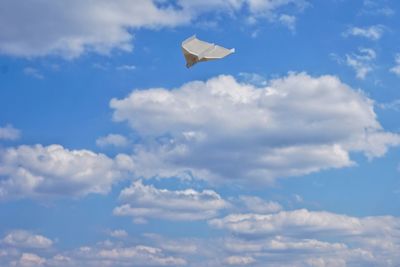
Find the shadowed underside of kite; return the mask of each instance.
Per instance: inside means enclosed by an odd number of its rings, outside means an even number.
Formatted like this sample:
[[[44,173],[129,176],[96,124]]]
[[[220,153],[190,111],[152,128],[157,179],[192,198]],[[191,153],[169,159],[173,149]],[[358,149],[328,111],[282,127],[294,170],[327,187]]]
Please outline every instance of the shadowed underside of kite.
[[[219,59],[223,58],[235,52],[235,49],[229,49],[210,43],[202,41],[196,38],[195,35],[182,42],[182,48],[186,61],[186,67],[189,68],[195,64],[201,62]]]

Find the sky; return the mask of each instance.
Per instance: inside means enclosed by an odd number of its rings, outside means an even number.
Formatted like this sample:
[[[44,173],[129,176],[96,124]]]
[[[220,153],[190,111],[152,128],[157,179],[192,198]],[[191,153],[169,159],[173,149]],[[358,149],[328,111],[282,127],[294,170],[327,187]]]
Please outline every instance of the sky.
[[[68,1],[36,0],[0,0],[0,266],[84,267],[168,266],[299,266],[400,266],[400,161],[399,157],[400,135],[400,93],[399,2],[387,0],[114,0],[72,0]],[[195,34],[199,38],[237,51],[224,59],[200,63],[187,70],[181,48],[182,41]]]

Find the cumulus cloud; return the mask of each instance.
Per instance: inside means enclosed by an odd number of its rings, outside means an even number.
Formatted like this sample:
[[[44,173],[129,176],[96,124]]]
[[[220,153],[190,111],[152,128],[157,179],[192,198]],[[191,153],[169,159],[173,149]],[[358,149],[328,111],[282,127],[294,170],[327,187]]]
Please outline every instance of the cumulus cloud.
[[[125,147],[129,145],[129,143],[128,139],[124,136],[117,134],[108,134],[108,135],[103,137],[99,137],[96,141],[97,146],[102,147],[110,146],[121,147]]]
[[[303,209],[302,210],[284,211],[274,214],[232,214],[220,219],[209,220],[211,226],[221,229],[225,229],[234,234],[233,237],[224,239],[224,245],[227,252],[239,256],[253,257],[258,262],[264,262],[269,258],[267,266],[353,266],[394,266],[400,262],[397,252],[399,248],[399,218],[390,216],[354,217],[322,211],[310,211]]]
[[[13,262],[13,266],[29,267],[42,266],[46,263],[46,259],[39,256],[35,254],[31,253],[23,253],[20,258],[18,262]]]
[[[5,127],[0,127],[0,140],[17,140],[20,136],[21,135],[20,130],[19,130],[15,128],[11,125],[7,124],[9,125],[3,126]]]
[[[225,259],[225,263],[229,265],[237,265],[242,266],[249,265],[255,262],[255,259],[251,257],[241,256],[230,256]]]
[[[226,228],[236,233],[245,234],[261,234],[268,235],[272,234],[283,235],[293,235],[297,236],[306,235],[327,235],[331,234],[344,236],[373,233],[376,234],[390,235],[400,231],[396,226],[400,221],[399,219],[389,216],[358,218],[326,212],[311,212],[304,209],[291,211],[284,211],[274,214],[261,215],[259,214],[232,214],[220,219],[213,219],[209,221],[210,225],[217,228]]]
[[[188,220],[188,221],[209,219],[216,216],[220,210],[228,206],[228,203],[224,200],[215,192],[210,190],[206,190],[199,192],[192,189],[188,189],[179,191],[173,191],[165,189],[158,189],[151,185],[145,185],[140,181],[136,181],[129,187],[123,190],[120,195],[120,199],[124,204],[114,209],[114,214],[122,216],[131,216],[135,218],[154,218],[172,220]]]
[[[374,26],[366,27],[352,27],[343,33],[344,36],[355,36],[362,37],[373,40],[379,40],[382,36],[384,32],[384,27],[381,25],[372,25]]]
[[[114,49],[125,51],[132,51],[133,47],[132,42],[134,38],[132,31],[141,28],[148,28],[173,27],[188,24],[204,13],[222,13],[231,14],[245,10],[248,16],[256,20],[260,18],[266,18],[271,21],[279,21],[280,9],[292,6],[293,12],[304,9],[308,3],[303,0],[273,0],[265,1],[243,0],[219,0],[215,1],[179,0],[172,4],[166,1],[140,0],[136,1],[124,0],[109,1],[103,0],[96,1],[96,6],[86,1],[72,0],[67,3],[58,3],[50,0],[40,1],[17,1],[0,1],[0,53],[15,56],[30,57],[50,55],[59,55],[66,58],[75,58],[88,51],[104,54],[110,53]],[[292,27],[293,19],[287,20],[291,17],[281,17],[283,23]]]
[[[99,258],[106,260],[110,260],[117,264],[119,261],[132,263],[134,260],[134,265],[139,266],[179,266],[187,264],[185,259],[168,256],[164,256],[161,249],[147,246],[136,246],[134,247],[129,247],[106,249],[101,249],[96,253]]]
[[[128,171],[131,167],[131,160],[128,156],[121,154],[112,159],[103,154],[99,154],[86,150],[69,150],[59,145],[53,145],[47,146],[37,145],[31,146],[23,145],[21,146],[8,148],[0,151],[0,198],[46,197],[47,196],[82,196],[92,193],[106,194],[111,188],[112,184],[121,179],[125,171]]]
[[[276,225],[276,232],[263,233],[247,236],[230,229],[228,234],[215,237],[187,238],[178,237],[170,238],[150,233],[130,239],[121,239],[115,242],[107,240],[102,242],[69,250],[59,251],[55,248],[46,251],[36,250],[35,254],[45,266],[57,266],[61,267],[84,266],[92,267],[123,266],[221,266],[234,265],[241,266],[248,265],[257,267],[294,266],[301,267],[320,266],[396,266],[400,264],[399,249],[399,235],[398,218],[390,217],[393,221],[387,220],[388,216],[380,216],[359,218],[326,212],[316,212],[304,210],[309,214],[295,211],[286,211],[280,213],[293,213],[286,218],[292,222],[280,227]],[[23,254],[34,253],[21,247],[11,249],[0,242],[0,266],[21,266]],[[339,218],[341,224],[349,223],[348,227],[336,227],[328,226]],[[320,229],[324,227],[325,231],[313,232],[309,229],[316,226]],[[348,230],[342,230],[351,228],[358,228],[356,232],[348,234]],[[328,213],[333,217],[327,220],[323,213]],[[298,235],[292,235],[293,231],[299,231]],[[29,257],[25,256],[27,262]]]
[[[237,82],[232,76],[219,76],[204,82],[199,81],[191,82],[172,90],[157,88],[142,90],[135,90],[124,99],[111,99],[110,106],[114,109],[113,120],[120,122],[125,121],[140,135],[153,140],[136,147],[135,153],[132,157],[136,175],[143,178],[150,177],[193,176],[212,181],[240,180],[250,183],[259,182],[268,183],[279,177],[302,175],[330,168],[339,168],[351,166],[350,152],[361,152],[371,158],[384,155],[388,147],[399,144],[400,139],[398,135],[385,132],[377,120],[372,101],[360,92],[341,82],[337,77],[329,76],[312,77],[304,73],[290,73],[287,77],[271,80],[263,87]]]
[[[47,266],[70,267],[77,266],[100,267],[119,266],[117,267],[128,266],[177,266],[186,265],[187,261],[184,258],[170,255],[160,248],[154,246],[142,245],[130,245],[105,241],[92,246],[86,246],[64,251],[50,250],[45,253],[41,253],[37,252],[33,253],[21,248],[14,250],[10,250],[9,247],[4,247],[5,254],[0,259],[1,266],[29,267],[38,266]]]
[[[0,11],[0,53],[18,56],[41,56],[51,54],[57,54],[69,58],[77,57],[86,50],[101,53],[107,53],[114,48],[131,52],[133,35],[129,33],[129,28],[173,26],[189,21],[189,17],[181,12],[167,8],[159,8],[152,0],[140,0],[139,3],[126,0],[110,1],[97,1],[95,6],[85,1],[74,0],[67,3],[57,3],[53,1],[30,1],[26,3],[22,1],[2,1]]]
[[[33,248],[42,249],[51,247],[53,243],[53,241],[41,235],[37,235],[25,230],[16,230],[9,233],[2,239],[1,243],[9,246],[27,248]]]

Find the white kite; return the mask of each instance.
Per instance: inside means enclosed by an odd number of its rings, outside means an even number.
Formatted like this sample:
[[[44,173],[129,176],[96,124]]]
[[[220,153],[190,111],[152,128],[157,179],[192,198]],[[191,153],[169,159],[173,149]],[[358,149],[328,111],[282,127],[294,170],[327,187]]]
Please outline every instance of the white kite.
[[[195,35],[182,42],[182,48],[186,61],[186,67],[188,68],[192,67],[195,63],[201,62],[223,58],[235,52],[235,49],[227,49],[223,47],[210,43],[202,41],[196,38]]]

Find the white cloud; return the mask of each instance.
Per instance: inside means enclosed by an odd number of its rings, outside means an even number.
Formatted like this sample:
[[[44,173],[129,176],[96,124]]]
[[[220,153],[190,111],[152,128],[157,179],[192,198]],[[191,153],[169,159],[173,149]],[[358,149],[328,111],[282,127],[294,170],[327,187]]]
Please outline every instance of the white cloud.
[[[379,40],[382,36],[384,32],[384,27],[381,25],[372,25],[374,26],[367,27],[361,28],[363,27],[353,27],[349,28],[346,32],[343,33],[344,36],[355,36],[362,37],[373,40]]]
[[[122,66],[119,66],[118,65],[117,70],[124,71],[132,71],[136,70],[136,66],[132,65],[120,65]]]
[[[398,238],[400,231],[399,226],[400,218],[389,216],[354,217],[322,211],[310,211],[304,210],[285,211],[275,214],[264,215],[260,214],[232,214],[220,219],[210,220],[210,225],[217,228],[229,230],[234,236],[224,240],[225,252],[240,256],[252,257],[258,262],[268,262],[267,266],[354,266],[396,266],[400,261],[397,251],[400,247]],[[264,266],[256,264],[253,266]]]
[[[175,26],[189,21],[188,15],[175,10],[158,8],[154,2],[149,0],[142,0],[138,3],[127,0],[120,0],[112,2],[101,0],[94,5],[88,2],[76,0],[68,1],[68,3],[59,3],[48,1],[23,3],[19,1],[2,1],[0,11],[0,52],[11,55],[20,56],[41,56],[51,54],[57,54],[69,58],[77,57],[87,50],[102,53],[107,53],[114,48],[131,52],[133,35],[127,30],[143,27]]]
[[[103,137],[99,137],[96,141],[97,146],[102,147],[110,146],[121,147],[125,147],[129,145],[129,143],[128,139],[124,136],[117,134],[108,134],[108,135]]]
[[[25,75],[33,77],[37,79],[44,79],[44,76],[43,75],[38,69],[30,67],[25,67],[23,71]]]
[[[363,7],[360,13],[366,15],[386,16],[387,17],[393,16],[396,13],[394,9],[384,4],[386,4],[387,1],[366,0],[363,1],[363,2]]]
[[[186,260],[182,258],[166,255],[162,249],[156,247],[140,245],[130,246],[123,246],[111,243],[109,246],[91,246],[83,247],[67,254],[68,258],[72,259],[72,264],[67,266],[100,266],[98,267],[107,266],[177,266],[186,265]]]
[[[325,252],[341,250],[347,250],[348,248],[345,244],[341,243],[332,243],[320,241],[313,239],[300,239],[290,238],[278,235],[266,238],[259,238],[258,240],[233,238],[227,238],[224,245],[228,251],[235,253],[258,253],[264,251],[269,251],[279,253],[279,252],[290,251],[317,252]]]
[[[284,211],[274,214],[260,215],[262,214],[232,214],[220,219],[213,219],[209,221],[210,225],[217,228],[227,229],[236,233],[242,234],[259,235],[270,235],[274,234],[279,235],[299,236],[306,235],[323,235],[346,236],[365,234],[380,234],[389,236],[400,232],[396,226],[400,221],[399,219],[389,216],[358,218],[326,212],[314,212],[303,209],[291,211]]]
[[[396,111],[400,111],[400,99],[396,99],[392,101],[387,103],[381,103],[377,106],[383,109],[393,110]]]
[[[292,31],[295,31],[296,19],[296,17],[290,15],[284,14],[279,17],[279,21],[288,28]]]
[[[400,54],[396,54],[395,61],[396,65],[390,69],[390,71],[398,76],[400,76]]]
[[[42,266],[46,263],[46,259],[39,256],[35,254],[31,253],[23,253],[21,256],[21,257],[17,263],[16,266],[27,267]]]
[[[22,250],[10,250],[6,247],[6,252],[4,257],[0,257],[0,262],[1,266],[29,267],[40,266],[45,266],[70,267],[77,266],[100,267],[105,267],[116,266],[120,267],[137,266],[177,266],[186,265],[187,261],[183,258],[167,254],[164,250],[157,247],[144,245],[129,245],[120,243],[114,243],[110,241],[104,241],[92,246],[86,246],[71,250],[61,251],[57,251],[55,248],[47,251],[42,255]]]
[[[109,233],[111,237],[118,238],[124,238],[128,236],[128,234],[125,230],[119,229],[115,229],[117,230],[114,230]]]
[[[82,196],[92,193],[98,193],[102,194],[106,193],[110,190],[113,183],[121,179],[123,173],[131,168],[131,160],[128,156],[121,154],[112,159],[103,154],[99,154],[86,150],[69,150],[59,145],[53,145],[47,146],[37,145],[31,146],[23,145],[21,146],[8,148],[0,151],[0,174],[3,178],[0,181],[0,198],[44,197],[49,196]]]
[[[132,31],[141,28],[148,28],[173,27],[188,24],[195,21],[197,17],[205,13],[221,13],[232,14],[244,10],[246,14],[254,19],[265,18],[273,22],[278,20],[281,8],[292,7],[294,13],[298,10],[302,10],[307,6],[307,2],[303,0],[271,0],[267,1],[251,0],[218,0],[214,1],[184,0],[177,1],[175,6],[163,1],[141,0],[136,1],[124,0],[117,0],[113,1],[97,0],[95,6],[89,2],[77,0],[71,0],[66,3],[58,3],[51,0],[36,2],[8,1],[0,1],[0,53],[15,56],[30,57],[50,55],[59,55],[66,58],[75,58],[88,51],[104,54],[110,53],[114,49],[125,51],[132,51],[134,35]]]
[[[231,76],[219,76],[204,82],[194,81],[172,90],[157,88],[145,90],[135,90],[124,99],[112,99],[110,105],[114,110],[113,117],[115,121],[126,121],[140,135],[153,140],[136,147],[135,153],[132,157],[135,167],[135,175],[142,178],[150,177],[193,176],[211,181],[241,180],[247,183],[261,182],[268,183],[279,177],[297,176],[330,168],[339,168],[351,166],[350,152],[361,152],[370,157],[383,156],[390,145],[399,145],[400,139],[398,135],[385,132],[377,120],[373,107],[373,101],[333,76],[312,77],[304,73],[290,73],[287,77],[271,80],[265,88],[238,82]]]
[[[7,125],[3,127],[0,127],[0,140],[17,140],[20,136],[21,135],[20,130],[19,130],[15,128],[11,125]]]
[[[374,68],[373,64],[371,62],[376,59],[376,54],[374,50],[373,49],[365,48],[360,48],[358,54],[346,54],[346,64],[350,67],[354,69],[356,73],[356,77],[359,79],[365,79],[366,77]]]
[[[196,267],[205,266],[225,266],[230,265],[263,267],[294,266],[298,267],[323,266],[398,266],[400,262],[399,252],[399,218],[380,216],[359,218],[326,212],[313,212],[303,213],[295,211],[286,211],[288,219],[275,223],[276,232],[263,233],[247,236],[234,231],[207,238],[203,236],[198,238],[164,237],[156,234],[148,233],[138,236],[114,241],[106,240],[95,244],[69,250],[59,251],[55,248],[44,251],[35,251],[37,258],[24,256],[27,263],[29,258],[38,259],[46,266],[68,267],[77,266],[97,267],[124,266],[177,266],[184,265]],[[33,253],[22,248],[12,249],[0,243],[0,266],[19,266],[24,253]],[[341,225],[348,224],[346,227],[334,225],[338,218]],[[324,213],[328,213],[332,217],[328,220]],[[259,225],[251,224],[247,227],[254,226],[258,229]],[[354,231],[349,233],[348,229],[358,229]],[[284,226],[278,226],[279,222],[283,222]],[[313,227],[319,228],[314,232]]]
[[[152,218],[172,220],[199,220],[208,219],[216,216],[219,210],[227,207],[228,203],[221,198],[216,192],[210,190],[206,190],[199,192],[192,189],[188,189],[179,191],[172,191],[165,189],[158,189],[153,186],[143,185],[141,181],[136,181],[129,187],[124,189],[120,195],[120,199],[124,204],[114,209],[114,214],[122,216],[131,216],[135,218]]]
[[[98,251],[97,255],[101,258],[112,260],[117,262],[123,260],[121,261],[133,260],[142,262],[140,265],[147,265],[172,266],[185,265],[186,263],[185,259],[164,256],[160,253],[162,253],[161,249],[156,248],[147,246],[137,246],[133,247],[118,248],[108,249],[103,249]],[[136,261],[135,265],[139,265]]]
[[[22,230],[16,230],[9,233],[2,239],[1,243],[11,246],[16,247],[29,248],[33,248],[42,249],[51,247],[53,243],[53,241],[41,235],[36,235],[30,232]]]
[[[229,265],[238,265],[243,266],[253,264],[255,261],[255,259],[251,257],[245,256],[230,256],[225,259],[225,263]]]
[[[239,196],[239,200],[243,203],[247,211],[249,211],[259,213],[265,213],[263,214],[269,213],[273,213],[282,210],[282,206],[279,203],[271,201],[266,201],[258,197],[254,196]]]

